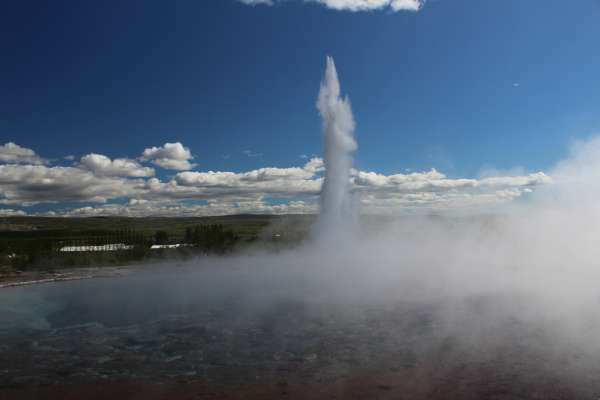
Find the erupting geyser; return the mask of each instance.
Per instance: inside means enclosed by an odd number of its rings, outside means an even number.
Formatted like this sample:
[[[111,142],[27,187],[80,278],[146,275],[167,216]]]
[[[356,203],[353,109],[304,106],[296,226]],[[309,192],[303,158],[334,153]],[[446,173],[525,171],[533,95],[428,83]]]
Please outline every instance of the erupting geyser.
[[[338,236],[342,232],[347,232],[348,226],[354,222],[357,211],[350,194],[350,175],[353,161],[352,156],[358,147],[353,135],[355,124],[349,99],[340,97],[340,85],[333,57],[327,57],[327,64],[324,78],[321,84],[317,107],[322,118],[325,143],[325,160],[326,172],[321,194],[320,215],[317,225],[317,235],[322,236]]]

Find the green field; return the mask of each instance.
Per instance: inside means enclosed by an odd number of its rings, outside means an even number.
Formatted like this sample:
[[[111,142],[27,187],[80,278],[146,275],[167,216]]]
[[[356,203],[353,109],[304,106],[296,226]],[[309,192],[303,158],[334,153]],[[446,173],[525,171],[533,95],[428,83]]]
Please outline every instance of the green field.
[[[8,274],[21,270],[62,268],[67,267],[112,265],[134,263],[156,258],[175,257],[183,258],[200,254],[225,254],[253,246],[273,249],[286,248],[304,241],[315,216],[291,215],[280,216],[266,215],[236,215],[232,216],[185,218],[134,218],[112,217],[72,218],[40,217],[8,217],[0,219],[0,273]],[[115,251],[82,251],[66,253],[60,249],[71,247],[112,245],[118,243],[127,244],[131,249]],[[153,244],[185,244],[183,248],[151,250]]]

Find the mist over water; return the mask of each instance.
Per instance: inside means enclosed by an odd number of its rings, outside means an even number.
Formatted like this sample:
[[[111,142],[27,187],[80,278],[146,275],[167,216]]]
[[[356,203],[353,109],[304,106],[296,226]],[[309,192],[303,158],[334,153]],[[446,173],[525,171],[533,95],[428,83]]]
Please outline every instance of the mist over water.
[[[495,210],[493,214],[455,215],[451,213],[402,217],[359,223],[350,188],[352,156],[358,147],[353,136],[355,125],[349,100],[341,97],[340,83],[333,59],[327,58],[326,69],[316,104],[323,121],[326,171],[321,197],[321,210],[312,239],[294,249],[276,253],[254,248],[243,254],[222,258],[201,257],[175,273],[166,272],[161,281],[169,293],[158,297],[157,302],[172,297],[191,303],[208,296],[215,302],[234,299],[244,310],[241,315],[266,315],[283,303],[300,304],[304,315],[318,314],[326,310],[338,310],[340,315],[376,308],[427,310],[429,325],[439,340],[453,339],[464,356],[493,358],[500,348],[517,348],[525,354],[531,351],[545,360],[553,373],[566,374],[564,367],[555,363],[560,359],[569,364],[568,373],[578,377],[589,364],[600,365],[600,137],[574,144],[565,160],[548,172],[553,181],[518,202]],[[414,350],[425,354],[436,342],[430,336],[415,339]],[[401,337],[406,334],[400,330],[389,333]]]
[[[591,376],[600,364],[600,164],[600,137],[573,145],[568,157],[550,171],[552,182],[518,202],[495,210],[493,214],[454,215],[450,212],[383,220],[359,225],[350,189],[352,157],[357,148],[353,135],[355,125],[349,100],[340,96],[340,84],[333,59],[329,57],[317,104],[323,122],[326,171],[321,197],[321,210],[313,240],[296,249],[280,254],[254,253],[233,258],[226,262],[248,273],[239,289],[260,310],[288,301],[302,304],[306,313],[329,309],[339,310],[339,315],[373,309],[403,310],[406,320],[426,310],[429,333],[411,339],[417,357],[440,359],[448,369],[469,359],[507,369],[522,368],[522,374],[530,374],[543,364],[543,374],[581,388],[600,387],[600,382]],[[437,354],[448,340],[454,344],[450,352]],[[409,340],[407,333],[399,328],[392,335]],[[262,283],[260,294],[250,289],[256,280]]]
[[[437,339],[452,340],[456,347],[448,356],[451,364],[461,359],[486,360],[508,369],[512,368],[510,360],[503,359],[502,353],[515,355],[513,361],[520,366],[528,365],[524,372],[529,373],[540,363],[544,364],[544,374],[582,388],[600,387],[600,383],[589,376],[600,363],[600,191],[600,137],[574,144],[567,158],[550,171],[552,183],[538,189],[519,202],[494,210],[493,214],[454,215],[450,211],[433,217],[423,215],[392,219],[374,226],[355,225],[358,214],[350,192],[352,156],[357,147],[353,134],[355,126],[349,100],[340,96],[340,85],[333,59],[329,58],[317,105],[323,121],[326,171],[321,197],[321,212],[316,227],[316,240],[290,252],[275,256],[267,254],[235,259],[235,265],[252,265],[260,276],[261,269],[277,289],[274,294],[283,288],[284,298],[309,304],[324,304],[346,310],[356,310],[373,307],[405,307],[410,303],[415,310],[427,309]],[[415,350],[423,356],[437,346],[436,340],[425,335],[415,342]],[[330,247],[329,243],[343,236],[344,242]]]

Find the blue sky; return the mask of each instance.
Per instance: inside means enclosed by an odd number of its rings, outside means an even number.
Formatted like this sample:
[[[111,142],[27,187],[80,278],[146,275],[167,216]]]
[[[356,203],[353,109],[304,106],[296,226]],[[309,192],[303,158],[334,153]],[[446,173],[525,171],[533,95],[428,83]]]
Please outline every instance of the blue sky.
[[[73,154],[76,163],[85,154],[95,153],[114,158],[138,159],[145,149],[179,142],[193,154],[193,171],[224,171],[240,173],[266,167],[302,167],[307,160],[300,155],[321,156],[322,136],[315,102],[327,54],[335,58],[344,93],[349,94],[357,124],[358,151],[355,160],[356,168],[385,175],[435,169],[450,178],[478,178],[483,170],[509,171],[519,167],[524,174],[547,170],[566,155],[569,143],[600,132],[600,54],[597,43],[600,35],[600,1],[518,0],[429,0],[417,11],[394,11],[388,6],[369,11],[334,10],[326,4],[291,0],[253,6],[234,0],[176,1],[130,1],[114,2],[70,1],[11,1],[0,6],[1,44],[0,143],[13,142],[47,160],[46,168],[73,164],[62,157]],[[22,208],[39,203],[15,196],[15,188],[5,188],[5,207]],[[155,177],[165,183],[178,172],[138,160],[143,166],[155,168]],[[75,203],[93,206],[97,199],[77,197]],[[102,201],[124,201],[133,197],[126,193],[121,197],[105,197]],[[53,207],[70,203],[64,198],[57,198]],[[337,4],[359,4],[360,0],[340,0]],[[296,192],[285,198],[297,202]]]

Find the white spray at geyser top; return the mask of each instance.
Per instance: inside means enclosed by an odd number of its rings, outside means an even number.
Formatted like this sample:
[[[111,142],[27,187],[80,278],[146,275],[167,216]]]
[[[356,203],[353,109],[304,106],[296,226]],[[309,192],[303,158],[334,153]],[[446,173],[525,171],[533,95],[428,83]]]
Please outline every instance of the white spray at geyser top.
[[[326,170],[320,200],[320,215],[316,227],[317,236],[321,239],[334,237],[348,231],[356,219],[357,209],[350,193],[350,177],[353,161],[352,155],[357,150],[357,145],[353,135],[355,124],[349,99],[340,97],[340,85],[333,57],[327,57],[325,75],[321,84],[317,105],[323,124],[325,151],[325,164]]]

